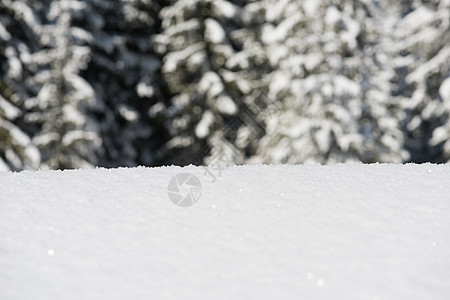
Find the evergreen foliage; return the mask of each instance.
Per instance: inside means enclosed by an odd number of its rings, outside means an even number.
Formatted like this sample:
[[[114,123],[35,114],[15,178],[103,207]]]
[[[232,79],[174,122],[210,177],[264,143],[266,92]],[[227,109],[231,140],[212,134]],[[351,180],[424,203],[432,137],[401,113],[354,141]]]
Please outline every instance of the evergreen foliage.
[[[59,0],[1,0],[0,5],[0,170],[45,169],[175,164],[205,164],[225,155],[227,161],[238,163],[331,163],[352,161],[373,162],[448,162],[450,158],[450,1],[330,0],[307,1],[285,0],[165,0]]]

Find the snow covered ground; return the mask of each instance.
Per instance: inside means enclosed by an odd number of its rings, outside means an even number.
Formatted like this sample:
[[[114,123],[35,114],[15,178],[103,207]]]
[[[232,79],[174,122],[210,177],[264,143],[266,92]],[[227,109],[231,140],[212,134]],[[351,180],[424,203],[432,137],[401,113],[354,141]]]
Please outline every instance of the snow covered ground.
[[[450,299],[450,165],[374,165],[348,164],[331,166],[245,166],[224,168],[178,167],[22,172],[18,173],[0,172],[0,299],[370,299]],[[192,189],[199,201],[190,207],[180,207],[169,201],[168,184],[179,173],[189,173],[198,178],[202,188]],[[186,186],[179,191],[190,192]]]

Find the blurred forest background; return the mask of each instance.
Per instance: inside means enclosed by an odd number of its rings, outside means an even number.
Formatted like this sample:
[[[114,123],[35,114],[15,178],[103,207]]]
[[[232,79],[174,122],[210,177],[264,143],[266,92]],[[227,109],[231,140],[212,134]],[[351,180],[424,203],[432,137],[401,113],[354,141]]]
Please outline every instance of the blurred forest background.
[[[181,0],[177,1],[129,0],[0,0],[0,170],[59,169],[101,166],[105,167],[204,164],[221,153],[235,163],[330,163],[354,161],[367,162],[448,162],[450,158],[450,0]]]

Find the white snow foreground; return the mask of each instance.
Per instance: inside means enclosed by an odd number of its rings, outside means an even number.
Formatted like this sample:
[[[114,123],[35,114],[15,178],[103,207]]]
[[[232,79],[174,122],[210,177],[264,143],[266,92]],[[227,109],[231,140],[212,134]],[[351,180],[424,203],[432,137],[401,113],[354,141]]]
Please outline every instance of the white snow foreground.
[[[330,166],[246,166],[223,168],[184,167],[136,168],[0,173],[0,299],[282,299],[450,299],[450,165],[373,165],[349,164]],[[195,175],[203,185],[199,201],[195,205],[185,208],[174,205],[167,194],[168,184],[175,174],[187,172]]]

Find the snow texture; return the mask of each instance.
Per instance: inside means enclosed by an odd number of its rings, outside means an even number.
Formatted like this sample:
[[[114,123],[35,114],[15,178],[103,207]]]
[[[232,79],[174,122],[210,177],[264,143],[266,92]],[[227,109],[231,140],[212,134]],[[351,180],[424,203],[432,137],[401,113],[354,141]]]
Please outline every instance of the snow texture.
[[[450,165],[364,165],[359,163],[333,166],[263,165],[228,167],[218,164],[207,167],[176,167],[22,172],[18,173],[0,172],[0,299],[332,299],[377,299],[448,299],[450,291]],[[188,172],[198,177],[202,185],[201,199],[189,208],[178,207],[168,199],[167,184],[176,174]]]

